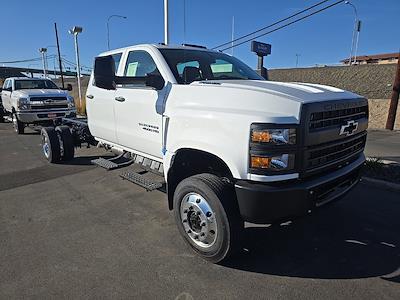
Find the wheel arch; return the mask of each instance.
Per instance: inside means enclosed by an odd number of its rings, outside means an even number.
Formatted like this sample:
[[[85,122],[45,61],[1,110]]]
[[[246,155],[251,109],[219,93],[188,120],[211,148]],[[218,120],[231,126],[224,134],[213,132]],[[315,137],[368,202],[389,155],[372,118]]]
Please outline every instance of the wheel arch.
[[[181,148],[175,152],[171,159],[170,166],[167,173],[167,184],[168,206],[171,211],[173,208],[173,198],[176,187],[182,180],[191,176],[203,173],[208,173],[223,177],[232,182],[234,177],[231,170],[226,162],[218,156],[212,153],[206,151],[190,148]]]

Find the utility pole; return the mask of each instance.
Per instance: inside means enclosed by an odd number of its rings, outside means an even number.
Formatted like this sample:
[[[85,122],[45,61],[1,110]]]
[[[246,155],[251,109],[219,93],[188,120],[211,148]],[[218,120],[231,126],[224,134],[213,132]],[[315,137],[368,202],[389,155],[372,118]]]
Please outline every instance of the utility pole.
[[[231,54],[233,57],[234,53],[234,42],[233,44],[234,38],[234,33],[235,19],[233,15],[232,17],[232,23],[231,38]]]
[[[169,17],[168,12],[169,14],[169,9],[168,0],[164,0],[164,44],[167,45],[169,44]]]
[[[299,57],[302,55],[298,54],[294,54],[296,55],[296,69],[298,67]]]
[[[393,86],[393,88],[391,100],[386,125],[386,129],[393,130],[394,128],[397,110],[399,100],[400,84],[400,51],[399,53],[398,61],[397,65],[397,69],[395,79]]]
[[[59,41],[58,36],[57,24],[55,23],[54,22],[55,30],[56,40],[58,55],[59,66],[61,77],[62,86],[63,90],[65,88],[64,83],[63,71],[62,66],[60,51]]]
[[[42,57],[43,68],[43,72],[45,79],[47,76],[47,65],[46,56],[47,48],[39,48],[39,52],[41,53]]]

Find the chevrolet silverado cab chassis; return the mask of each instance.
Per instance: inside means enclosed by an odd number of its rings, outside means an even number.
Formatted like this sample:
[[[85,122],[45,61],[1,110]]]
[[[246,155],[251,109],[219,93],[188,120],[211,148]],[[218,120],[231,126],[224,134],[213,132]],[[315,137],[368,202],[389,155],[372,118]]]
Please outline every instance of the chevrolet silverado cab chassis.
[[[19,134],[23,134],[25,127],[30,124],[44,125],[45,124],[52,124],[56,119],[61,120],[62,117],[76,117],[76,110],[73,97],[69,96],[68,92],[57,87],[55,83],[48,79],[21,77],[12,77],[6,79],[1,90],[2,108],[0,105],[0,117],[2,122],[4,116],[8,116],[12,119],[15,131]]]
[[[96,58],[87,93],[87,119],[64,119],[64,126],[42,129],[43,151],[50,162],[73,159],[75,147],[84,142],[99,145],[120,154],[110,159],[99,158],[93,162],[107,169],[131,165],[130,170],[120,176],[151,190],[165,187],[170,208],[174,213],[179,232],[194,251],[209,261],[219,262],[240,250],[244,222],[261,223],[283,222],[307,213],[324,204],[341,197],[359,181],[359,171],[365,160],[364,153],[368,122],[368,104],[365,98],[333,87],[303,83],[286,83],[266,81],[238,59],[223,53],[192,46],[139,45],[103,53]],[[165,181],[156,180],[157,175]]]

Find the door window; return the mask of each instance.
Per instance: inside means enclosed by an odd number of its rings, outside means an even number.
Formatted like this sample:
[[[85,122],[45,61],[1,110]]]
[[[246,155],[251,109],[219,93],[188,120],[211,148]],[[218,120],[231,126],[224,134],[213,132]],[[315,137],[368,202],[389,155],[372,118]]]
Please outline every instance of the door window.
[[[117,54],[113,54],[112,56],[114,60],[115,64],[115,73],[117,73],[120,63],[121,57],[122,57],[122,53],[115,53]]]
[[[145,51],[139,51],[131,51],[128,56],[125,68],[124,76],[131,77],[143,77],[149,74],[154,74],[152,75],[160,74],[158,69],[155,63],[150,54]]]

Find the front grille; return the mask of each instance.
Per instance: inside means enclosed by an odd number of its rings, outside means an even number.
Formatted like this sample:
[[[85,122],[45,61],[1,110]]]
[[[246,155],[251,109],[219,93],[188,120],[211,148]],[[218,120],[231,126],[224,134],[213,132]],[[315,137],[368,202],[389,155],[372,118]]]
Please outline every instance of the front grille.
[[[341,161],[350,157],[362,151],[364,148],[366,141],[366,134],[362,134],[362,136],[357,137],[353,137],[349,139],[344,140],[336,141],[332,143],[327,143],[316,147],[312,147],[310,150],[306,151],[306,170],[309,170],[318,167],[333,163],[337,161]]]
[[[31,108],[33,110],[37,110],[54,109],[64,109],[68,108],[68,105],[66,104],[48,104],[50,105],[44,104],[46,105],[32,105]]]
[[[38,101],[44,101],[48,100],[59,101],[66,101],[67,99],[67,97],[63,96],[34,96],[29,98],[29,99],[31,102]]]
[[[310,132],[324,128],[336,126],[341,125],[346,122],[350,120],[358,120],[364,118],[368,118],[368,106],[363,106],[359,107],[356,107],[336,110],[315,112],[311,113],[310,118],[309,124],[309,128]]]

